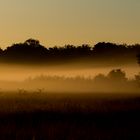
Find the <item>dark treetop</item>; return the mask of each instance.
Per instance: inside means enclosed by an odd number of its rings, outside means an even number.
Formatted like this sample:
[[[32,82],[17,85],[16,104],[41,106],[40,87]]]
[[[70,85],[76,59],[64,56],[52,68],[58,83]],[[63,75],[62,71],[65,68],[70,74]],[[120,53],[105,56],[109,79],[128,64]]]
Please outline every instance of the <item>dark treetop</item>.
[[[41,45],[39,41],[34,39],[29,39],[22,43],[18,43],[6,48],[5,50],[0,49],[0,62],[13,63],[21,63],[19,64],[25,63],[40,64],[61,63],[73,61],[77,60],[82,60],[82,62],[88,61],[93,63],[97,61],[111,63],[129,63],[134,60],[136,60],[136,56],[138,58],[138,62],[140,62],[140,44],[131,45],[121,44],[110,43],[100,42],[93,46],[88,45],[84,44],[80,46],[68,45],[66,45],[62,47],[57,47],[57,46],[50,48],[45,47]]]

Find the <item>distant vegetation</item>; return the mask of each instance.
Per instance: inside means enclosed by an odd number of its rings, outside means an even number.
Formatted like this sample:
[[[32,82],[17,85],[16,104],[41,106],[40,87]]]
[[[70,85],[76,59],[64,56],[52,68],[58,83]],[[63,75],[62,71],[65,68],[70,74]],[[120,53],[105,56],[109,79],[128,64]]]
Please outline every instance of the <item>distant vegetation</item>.
[[[39,41],[34,39],[29,39],[22,43],[18,43],[6,48],[5,50],[0,49],[0,62],[16,63],[20,63],[20,64],[24,63],[43,64],[48,64],[68,62],[74,60],[83,60],[82,62],[88,61],[93,63],[97,61],[105,62],[109,64],[123,64],[130,63],[134,61],[136,61],[136,56],[138,56],[138,60],[140,64],[140,44],[130,45],[124,44],[120,44],[100,42],[93,46],[87,45],[89,44],[84,44],[80,46],[68,45],[61,47],[56,46],[51,48],[48,48],[42,45],[41,45]]]
[[[58,91],[76,92],[97,92],[95,91],[104,92],[135,92],[140,91],[140,74],[134,75],[136,76],[132,79],[128,79],[126,76],[126,73],[120,69],[113,69],[115,70],[111,70],[107,75],[101,74],[99,74],[94,77],[85,78],[83,77],[78,76],[76,77],[69,77],[51,76],[46,76],[42,75],[34,78],[30,78],[25,81],[25,83],[31,87],[36,87],[50,91],[55,91],[60,92]]]
[[[20,82],[13,81],[0,81],[1,92],[6,90],[11,91],[17,91],[20,93],[26,93],[26,91],[33,91],[39,93],[46,92],[50,93],[51,92],[58,92],[63,93],[61,92],[68,93],[85,93],[92,92],[90,93],[102,92],[100,93],[104,92],[111,93],[109,92],[116,93],[131,93],[140,92],[140,74],[135,75],[135,77],[131,79],[130,79],[126,77],[126,73],[123,70],[119,69],[113,69],[105,75],[103,74],[99,74],[94,77],[84,77],[78,76],[74,77],[56,76],[42,75],[31,78],[29,78],[25,80]]]
[[[16,139],[25,140],[33,140],[37,139],[40,140],[51,139],[55,140],[71,139],[79,140],[84,139],[88,140],[107,139],[109,140],[114,139],[118,140],[125,139],[134,139],[134,137],[140,139],[140,135],[139,131],[140,125],[140,100],[139,96],[140,90],[140,73],[136,75],[133,79],[129,79],[126,74],[122,69],[113,69],[106,74],[107,75],[98,72],[98,76],[85,78],[80,76],[73,77],[42,75],[34,77],[31,77],[23,81],[4,81],[0,81],[0,140],[12,140]],[[100,42],[94,46],[87,45],[85,44],[80,46],[68,45],[60,47],[47,48],[41,45],[38,40],[30,39],[22,43],[14,44],[4,50],[0,49],[0,63],[37,64],[54,64],[76,62],[86,64],[99,63],[107,65],[110,64],[126,64],[134,62],[134,61],[140,63],[140,44],[131,45]],[[2,72],[7,69],[10,73],[9,66],[2,71]],[[20,70],[15,67],[14,71],[16,72]],[[4,73],[0,74],[9,77]],[[133,96],[133,98],[129,98],[129,95]],[[128,98],[119,98],[124,96]]]

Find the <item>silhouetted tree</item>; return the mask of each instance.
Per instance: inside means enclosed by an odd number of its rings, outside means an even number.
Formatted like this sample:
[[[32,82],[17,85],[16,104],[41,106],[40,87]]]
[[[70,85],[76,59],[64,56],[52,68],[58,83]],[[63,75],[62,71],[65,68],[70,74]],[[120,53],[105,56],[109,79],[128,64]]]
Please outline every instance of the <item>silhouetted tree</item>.
[[[0,47],[0,56],[3,52],[3,51]]]
[[[138,64],[140,65],[140,54],[139,54],[136,56]]]
[[[136,75],[135,76],[135,82],[139,88],[140,86],[140,73]]]
[[[109,72],[108,77],[111,81],[118,82],[123,82],[127,80],[125,72],[120,69],[117,69],[113,70]]]
[[[140,46],[139,44],[131,45],[122,44],[118,44],[107,42],[101,42],[97,43],[94,47],[89,46],[91,45],[84,44],[80,46],[68,45],[63,46],[65,47],[58,47],[56,46],[51,48],[47,48],[41,45],[39,41],[31,38],[22,43],[13,44],[12,46],[8,47],[4,50],[0,49],[0,61],[13,62],[35,63],[36,64],[44,63],[61,62],[75,61],[76,59],[89,61],[93,63],[97,60],[102,60],[101,63],[104,63],[105,60],[105,64],[128,63],[126,62],[130,63],[130,60],[134,60],[136,56],[137,55],[138,62],[139,64],[140,62],[140,55],[138,55],[140,51]],[[81,61],[85,63],[87,61]]]
[[[94,77],[94,81],[97,83],[106,83],[107,79],[107,77],[106,76],[102,74],[99,74]]]
[[[40,64],[45,58],[45,57],[47,50],[44,46],[40,45],[38,40],[28,39],[30,40],[25,41],[24,43],[14,44],[10,47],[9,47],[5,50],[4,51],[4,58],[9,61],[18,62],[26,62],[26,63],[30,62],[34,63],[36,60],[36,62],[40,61]]]
[[[29,39],[25,41],[24,44],[27,44],[29,46],[39,47],[40,46],[40,42],[37,40],[33,39]]]
[[[118,45],[114,43],[108,43],[110,42],[106,43],[104,42],[100,42],[96,44],[93,48],[93,52],[94,56],[98,57],[100,59],[108,59],[109,61],[113,60],[114,62],[119,60],[117,59],[123,56],[124,59],[125,57],[125,53],[127,53],[127,46],[126,44],[120,45]]]

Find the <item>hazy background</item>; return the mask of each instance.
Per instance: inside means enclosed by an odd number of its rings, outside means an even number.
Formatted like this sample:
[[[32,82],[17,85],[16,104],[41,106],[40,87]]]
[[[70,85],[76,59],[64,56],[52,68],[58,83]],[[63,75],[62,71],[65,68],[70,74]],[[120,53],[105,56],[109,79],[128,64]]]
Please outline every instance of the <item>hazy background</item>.
[[[21,42],[26,39],[31,37],[39,39],[44,46],[49,46],[69,44],[78,44],[87,43],[92,44],[101,41],[106,41],[124,43],[139,43],[140,29],[139,27],[140,23],[139,12],[140,14],[140,1],[136,0],[89,0],[29,0],[0,0],[0,15],[1,19],[0,28],[0,47],[4,48],[16,42]]]
[[[4,49],[12,44],[25,40],[28,38],[34,38],[40,40],[41,44],[47,47],[59,46],[63,46],[66,44],[72,44],[76,45],[87,44],[95,44],[103,41],[107,42],[124,43],[131,44],[140,43],[140,27],[139,29],[140,21],[139,15],[140,11],[140,1],[136,0],[97,0],[33,0],[27,1],[29,0],[0,0],[0,15],[1,19],[0,28],[0,47]],[[0,80],[11,81],[22,81],[30,77],[33,78],[40,75],[55,76],[55,75],[68,77],[81,76],[89,78],[89,77],[93,77],[99,73],[106,74],[113,69],[121,69],[125,71],[127,78],[133,78],[139,71],[139,67],[136,60],[136,62],[130,65],[117,65],[113,66],[91,67],[81,67],[80,63],[68,65],[66,64],[41,67],[39,66],[30,66],[3,64],[0,65]]]
[[[40,66],[42,67],[36,66],[29,66],[9,64],[1,64],[0,67],[0,80],[9,81],[23,81],[26,79],[30,78],[34,78],[37,76],[42,76],[40,75],[46,76],[50,76],[71,77],[76,77],[78,76],[88,78],[92,78],[99,74],[102,74],[107,75],[111,70],[115,69],[119,69],[119,68],[126,72],[126,74],[127,78],[131,79],[134,78],[135,75],[139,73],[140,69],[138,64],[134,64],[119,66],[100,67],[78,67],[78,63],[77,66],[71,64],[67,64],[56,66]]]

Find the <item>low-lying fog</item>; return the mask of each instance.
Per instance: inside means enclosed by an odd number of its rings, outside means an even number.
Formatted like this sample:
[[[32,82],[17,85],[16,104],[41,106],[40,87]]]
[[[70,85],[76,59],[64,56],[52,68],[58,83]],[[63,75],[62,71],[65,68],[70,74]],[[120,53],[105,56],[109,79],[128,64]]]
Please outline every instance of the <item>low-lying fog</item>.
[[[140,72],[140,66],[137,64],[132,64],[134,65],[118,66],[98,67],[88,67],[88,68],[76,66],[68,65],[50,66],[46,67],[48,66],[36,67],[38,66],[28,66],[10,65],[0,65],[0,80],[3,81],[22,81],[30,77],[33,78],[37,76],[43,75],[50,76],[59,76],[70,77],[74,77],[79,76],[87,78],[92,77],[93,77],[99,74],[105,74],[105,75],[110,71],[114,69],[121,69],[126,72],[127,79],[128,78],[132,78],[137,74]]]
[[[119,90],[123,88],[121,87],[122,85],[125,90],[126,92],[130,90],[132,92],[135,88],[133,86],[132,91],[128,87],[135,85],[135,83],[131,81],[131,82],[124,83],[119,86],[117,82],[117,88],[116,85],[111,83],[112,82],[108,82],[110,84],[106,85],[103,85],[107,82],[104,83],[103,82],[99,83],[95,83],[91,80],[89,79],[94,79],[95,75],[102,74],[106,76],[111,70],[116,69],[120,69],[126,73],[126,77],[129,79],[134,79],[135,75],[139,73],[140,72],[140,68],[138,64],[125,65],[121,66],[96,67],[85,67],[76,65],[67,65],[47,66],[28,66],[10,65],[6,65],[2,64],[4,65],[0,65],[0,89],[3,90],[19,90],[23,89],[28,90],[33,90],[44,89],[48,91],[55,92],[96,92],[94,91],[103,92],[109,92],[107,91],[114,92],[123,92],[124,90]],[[48,77],[49,79],[42,80],[41,78],[36,80],[36,77],[42,76],[40,75]],[[74,80],[74,78],[80,76],[78,77],[83,77],[87,80],[78,79]],[[70,79],[72,77],[73,79]],[[34,80],[29,80],[32,79]]]

